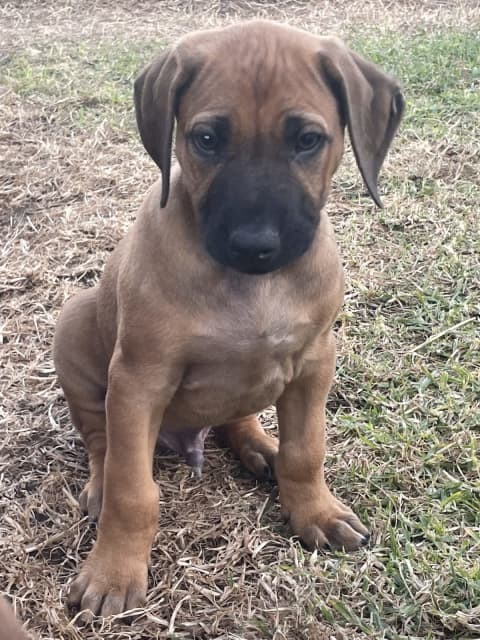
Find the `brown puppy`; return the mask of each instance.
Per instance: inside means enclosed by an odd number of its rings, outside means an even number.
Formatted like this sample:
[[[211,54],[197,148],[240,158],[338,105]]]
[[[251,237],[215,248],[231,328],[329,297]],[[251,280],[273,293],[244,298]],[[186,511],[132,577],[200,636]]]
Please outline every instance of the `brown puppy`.
[[[158,517],[158,489],[152,478],[152,459],[157,437],[185,454],[191,465],[200,466],[204,427],[215,426],[248,468],[260,476],[272,465],[279,484],[281,505],[293,531],[310,547],[327,545],[352,551],[368,541],[367,531],[350,509],[332,496],[324,479],[325,435],[325,405],[334,372],[335,348],[332,326],[343,297],[343,274],[331,226],[322,208],[343,152],[344,130],[347,126],[359,168],[374,200],[379,204],[376,178],[402,115],[404,102],[396,82],[333,38],[321,38],[275,23],[257,21],[187,36],[151,64],[134,83],[137,118],[143,144],[162,171],[162,180],[152,186],[130,231],[109,260],[100,285],[71,299],[61,314],[55,340],[55,365],[73,417],[88,449],[91,475],[80,501],[93,517],[99,515],[98,538],[71,590],[71,602],[106,616],[143,604],[147,586],[147,566]],[[280,444],[263,433],[255,413],[274,403],[278,409]],[[175,119],[178,168],[170,174],[170,158]]]

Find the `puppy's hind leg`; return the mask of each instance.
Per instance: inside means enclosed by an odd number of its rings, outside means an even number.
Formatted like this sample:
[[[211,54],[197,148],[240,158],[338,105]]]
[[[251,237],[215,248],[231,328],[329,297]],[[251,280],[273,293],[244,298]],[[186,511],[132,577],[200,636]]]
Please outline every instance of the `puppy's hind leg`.
[[[91,520],[98,520],[101,511],[103,496],[104,461],[106,448],[106,426],[105,411],[96,412],[82,409],[68,401],[73,422],[79,431],[87,448],[88,454],[90,476],[79,496],[79,502],[82,512],[88,515]]]
[[[104,465],[106,446],[106,431],[105,400],[108,362],[98,331],[96,316],[96,289],[90,289],[77,295],[67,302],[58,320],[54,342],[54,361],[58,377],[68,403],[72,421],[80,433],[88,452],[90,477],[79,497],[80,507],[92,519],[98,519],[102,504]]]
[[[278,443],[276,439],[265,433],[256,415],[248,416],[216,427],[215,431],[220,445],[230,447],[246,468],[260,480],[266,480],[272,477],[274,469],[274,463],[278,450]]]

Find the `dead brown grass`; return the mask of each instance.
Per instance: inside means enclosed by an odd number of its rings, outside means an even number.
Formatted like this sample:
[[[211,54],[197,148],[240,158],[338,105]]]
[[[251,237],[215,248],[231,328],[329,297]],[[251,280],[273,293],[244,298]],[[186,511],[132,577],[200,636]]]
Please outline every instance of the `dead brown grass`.
[[[403,412],[420,421],[435,398],[407,399],[382,394],[400,362],[412,379],[422,379],[432,360],[407,355],[436,329],[427,323],[411,339],[409,325],[399,322],[390,337],[384,324],[390,317],[401,318],[415,282],[434,280],[432,261],[457,222],[469,227],[468,196],[455,191],[478,172],[478,148],[474,142],[426,141],[411,132],[391,155],[386,176],[393,166],[389,215],[377,217],[358,195],[360,185],[353,167],[347,166],[338,183],[334,218],[347,260],[351,287],[342,321],[340,374],[342,381],[332,399],[331,418],[341,427],[332,429],[329,471],[336,491],[371,519],[377,518],[372,549],[351,556],[306,554],[280,523],[279,508],[269,486],[256,485],[226,453],[209,444],[203,480],[193,480],[175,456],[159,451],[154,472],[161,489],[161,526],[155,542],[147,609],[133,613],[131,622],[109,618],[80,629],[64,609],[65,589],[90,547],[95,531],[79,513],[77,498],[87,476],[86,455],[71,422],[53,370],[50,349],[55,321],[62,304],[76,289],[96,283],[108,255],[130,223],[157,171],[141,149],[129,125],[118,126],[106,115],[81,127],[78,123],[79,97],[23,95],[0,80],[0,244],[1,454],[0,590],[9,596],[28,628],[44,639],[122,639],[171,638],[310,640],[373,637],[369,630],[377,598],[383,600],[384,638],[480,638],[479,610],[449,611],[447,604],[453,589],[448,571],[428,554],[420,555],[425,571],[413,567],[412,544],[424,549],[430,534],[438,545],[437,532],[396,539],[392,527],[407,531],[431,485],[446,488],[453,473],[467,486],[474,485],[473,457],[466,457],[474,431],[459,431],[452,440],[439,430],[459,467],[441,466],[444,447],[418,453],[422,438],[407,446],[401,429]],[[383,21],[385,28],[408,30],[470,27],[478,17],[477,2],[339,2],[261,1],[61,2],[9,2],[0,6],[1,60],[6,63],[13,52],[28,51],[31,58],[55,43],[156,39],[170,41],[188,29],[259,15],[283,19],[313,30],[343,33]],[[465,503],[448,523],[448,545],[460,549],[451,580],[478,559],[478,528]],[[369,403],[385,406],[383,438],[377,442],[366,427],[349,427],[348,416]],[[398,262],[408,249],[395,244],[391,229],[414,229],[418,261],[399,272]],[[422,189],[433,178],[441,183],[440,194],[423,206],[411,189]],[[371,333],[348,329],[353,310]],[[428,476],[430,454],[438,464],[439,479]],[[370,261],[362,261],[365,247],[377,245]],[[262,416],[267,428],[276,428],[272,412]],[[395,592],[394,582],[403,580],[407,590]],[[457,352],[467,348],[455,334]],[[446,293],[456,285],[442,278]],[[387,315],[378,317],[379,304],[385,305]],[[380,352],[379,362],[366,354]],[[457,206],[457,218],[446,213]]]
[[[317,33],[334,32],[346,33],[358,25],[366,28],[370,25],[405,31],[425,28],[437,29],[445,26],[468,27],[478,19],[478,0],[391,0],[159,0],[121,1],[99,0],[64,0],[57,2],[46,0],[12,0],[0,7],[0,17],[2,21],[2,41],[3,45],[24,46],[35,45],[60,39],[101,37],[105,38],[135,34],[144,38],[153,37],[164,38],[169,42],[189,30],[214,26],[234,20],[247,19],[254,16],[287,21]]]

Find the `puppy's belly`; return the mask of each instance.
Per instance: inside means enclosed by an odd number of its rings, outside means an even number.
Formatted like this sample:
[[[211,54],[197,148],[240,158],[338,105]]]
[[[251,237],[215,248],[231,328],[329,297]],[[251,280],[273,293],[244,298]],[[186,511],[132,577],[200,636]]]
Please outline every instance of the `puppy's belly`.
[[[178,390],[164,416],[164,424],[174,427],[185,425],[192,427],[199,427],[207,425],[218,425],[262,410],[277,400],[294,375],[294,364],[292,359],[288,358],[281,363],[277,361],[263,362],[254,361],[242,364],[230,362],[194,364],[189,368]]]

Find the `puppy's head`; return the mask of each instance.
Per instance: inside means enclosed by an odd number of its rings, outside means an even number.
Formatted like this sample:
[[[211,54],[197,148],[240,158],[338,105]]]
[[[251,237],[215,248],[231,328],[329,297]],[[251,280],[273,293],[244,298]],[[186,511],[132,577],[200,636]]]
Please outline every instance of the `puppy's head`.
[[[377,188],[378,174],[403,112],[404,102],[396,82],[334,38],[320,38],[289,27],[264,21],[254,21],[216,30],[195,33],[186,37],[147,67],[134,83],[137,120],[143,144],[162,171],[162,207],[168,200],[171,150],[176,119],[176,154],[182,170],[182,182],[189,194],[206,250],[219,263],[245,273],[259,274],[276,270],[300,257],[311,245],[329,189],[331,180],[343,153],[344,130],[347,126],[359,169],[374,201],[381,206]]]

